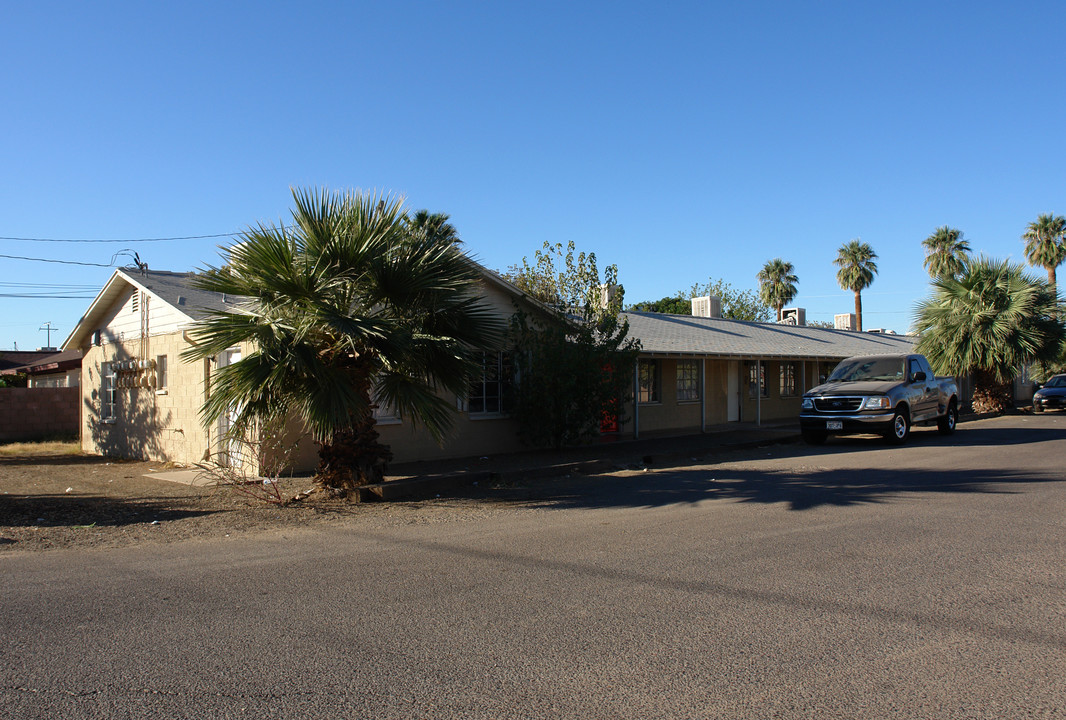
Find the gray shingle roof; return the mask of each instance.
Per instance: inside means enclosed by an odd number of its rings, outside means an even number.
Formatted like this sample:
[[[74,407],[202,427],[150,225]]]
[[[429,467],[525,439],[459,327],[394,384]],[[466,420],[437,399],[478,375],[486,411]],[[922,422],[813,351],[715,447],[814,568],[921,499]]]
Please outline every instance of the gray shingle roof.
[[[202,290],[193,286],[192,281],[196,274],[189,272],[149,271],[143,272],[126,270],[124,274],[188,316],[197,320],[203,318],[211,311],[234,311],[244,298],[237,296],[224,296],[220,293]]]
[[[630,336],[641,341],[643,352],[649,354],[677,354],[703,356],[755,357],[782,357],[838,359],[850,356],[912,352],[916,337],[910,336],[865,333],[809,327],[738,321],[722,319],[640,312],[627,312],[622,315],[629,320]]]

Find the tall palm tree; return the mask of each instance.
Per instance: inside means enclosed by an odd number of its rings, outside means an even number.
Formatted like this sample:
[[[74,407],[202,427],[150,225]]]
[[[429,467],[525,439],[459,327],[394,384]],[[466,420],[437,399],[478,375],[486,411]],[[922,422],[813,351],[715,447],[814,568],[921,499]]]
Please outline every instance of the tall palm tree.
[[[1064,338],[1064,328],[1055,318],[1057,302],[1048,282],[1025,275],[1021,265],[981,257],[970,261],[958,277],[941,277],[933,280],[933,296],[917,304],[914,328],[920,336],[916,349],[926,355],[935,373],[949,375],[973,374],[975,386],[973,405],[976,412],[1001,411],[1013,404],[1010,383],[1024,363],[1053,361],[1058,354]]]
[[[1030,223],[1022,237],[1026,242],[1025,252],[1029,264],[1035,267],[1044,267],[1047,271],[1049,284],[1053,292],[1057,291],[1056,270],[1066,259],[1066,218],[1049,214],[1040,214],[1036,221]]]
[[[767,262],[756,276],[760,284],[759,297],[761,301],[775,309],[778,321],[781,320],[783,307],[792,301],[798,295],[796,285],[798,278],[795,274],[793,264],[780,258],[776,258]]]
[[[955,277],[962,273],[969,258],[970,246],[968,242],[962,238],[963,233],[959,230],[945,225],[938,228],[922,242],[926,255],[923,264],[933,279],[944,277]]]
[[[432,213],[424,209],[415,212],[409,216],[408,221],[409,230],[412,234],[431,238],[442,243],[456,245],[463,244],[455,227],[449,222],[450,216],[445,213]]]
[[[352,193],[294,190],[293,225],[248,228],[229,250],[226,266],[208,269],[196,282],[203,289],[246,298],[237,313],[215,312],[195,326],[195,344],[182,359],[208,358],[236,345],[251,344],[251,353],[218,371],[200,415],[208,428],[223,415],[234,414],[231,432],[235,438],[264,425],[291,418],[301,421],[321,445],[318,479],[323,485],[344,491],[379,479],[391,452],[378,442],[372,414],[377,401],[424,425],[441,442],[454,414],[454,404],[445,394],[463,395],[478,372],[474,352],[497,347],[503,326],[477,296],[478,275],[473,263],[452,244],[424,233],[412,233],[400,200]]]
[[[842,289],[848,289],[854,291],[855,303],[855,312],[857,324],[856,330],[861,331],[863,326],[862,317],[861,291],[867,288],[871,284],[878,269],[875,261],[878,256],[868,244],[856,239],[845,244],[839,248],[838,255],[834,262],[839,268],[837,275],[838,282]]]

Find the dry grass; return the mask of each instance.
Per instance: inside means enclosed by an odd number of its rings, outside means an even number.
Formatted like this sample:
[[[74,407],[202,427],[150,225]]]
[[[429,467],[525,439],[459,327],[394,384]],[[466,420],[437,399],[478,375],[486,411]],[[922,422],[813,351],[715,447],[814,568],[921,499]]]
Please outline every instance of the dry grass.
[[[55,455],[77,455],[82,453],[79,441],[43,441],[41,442],[16,442],[0,444],[0,457],[8,456],[29,457]]]

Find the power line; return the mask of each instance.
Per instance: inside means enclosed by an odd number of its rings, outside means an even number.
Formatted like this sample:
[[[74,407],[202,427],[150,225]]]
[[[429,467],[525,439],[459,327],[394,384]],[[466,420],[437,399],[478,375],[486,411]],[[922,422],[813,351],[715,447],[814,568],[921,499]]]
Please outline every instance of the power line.
[[[23,298],[46,299],[93,299],[95,295],[57,295],[38,293],[0,293],[0,297],[9,298]]]
[[[53,259],[38,258],[0,254],[0,258],[5,258],[22,260],[74,265],[102,267],[118,267],[112,263],[107,264]]]
[[[0,236],[0,240],[59,243],[127,243],[150,242],[161,242],[183,240],[210,239],[228,237],[234,237],[242,233],[234,232],[228,233],[174,237],[147,238],[129,239],[69,239],[13,237]]]
[[[91,285],[64,284],[50,283],[27,283],[5,282],[0,282],[0,287],[38,288],[58,288],[68,290],[93,290],[99,286]]]

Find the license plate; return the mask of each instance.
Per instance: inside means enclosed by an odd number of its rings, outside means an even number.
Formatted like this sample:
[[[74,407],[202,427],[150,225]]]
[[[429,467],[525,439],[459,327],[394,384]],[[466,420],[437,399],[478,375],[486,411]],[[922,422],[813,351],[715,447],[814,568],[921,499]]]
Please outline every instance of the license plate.
[[[828,420],[827,423],[827,430],[843,430],[843,425],[842,421],[838,420]]]

